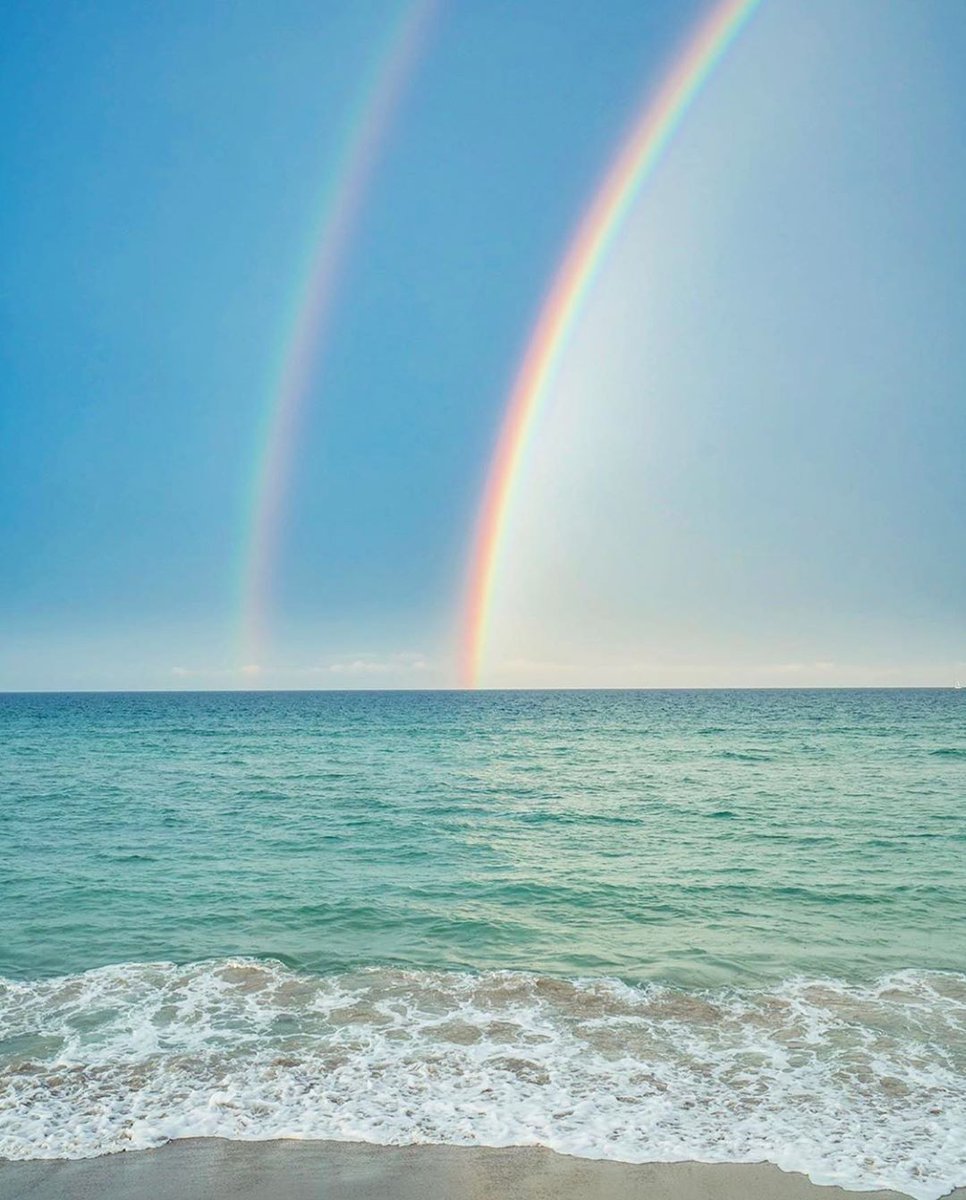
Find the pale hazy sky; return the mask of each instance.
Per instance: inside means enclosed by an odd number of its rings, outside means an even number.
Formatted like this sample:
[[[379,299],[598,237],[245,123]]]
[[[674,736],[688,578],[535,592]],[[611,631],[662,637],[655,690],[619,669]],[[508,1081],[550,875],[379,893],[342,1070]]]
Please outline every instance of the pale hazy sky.
[[[966,9],[939,38],[939,14],[955,15],[952,6],[792,0],[764,6],[692,112],[677,142],[637,204],[599,283],[547,402],[511,521],[510,543],[502,560],[487,677],[492,682],[697,685],[950,683],[963,657],[966,598],[966,428],[964,322],[966,309],[966,249],[959,231],[966,203],[962,137],[966,123],[954,62],[966,45]]]

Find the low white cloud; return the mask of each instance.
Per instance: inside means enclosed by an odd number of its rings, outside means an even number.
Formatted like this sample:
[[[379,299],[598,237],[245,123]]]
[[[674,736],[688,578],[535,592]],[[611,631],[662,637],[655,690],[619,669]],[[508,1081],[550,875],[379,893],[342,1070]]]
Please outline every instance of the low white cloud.
[[[191,667],[180,665],[170,667],[170,676],[179,681],[190,681],[200,686],[229,689],[258,687],[267,689],[330,686],[337,686],[338,681],[367,680],[371,683],[387,683],[430,673],[434,670],[432,661],[420,651],[400,651],[387,654],[358,652],[321,663],[288,665],[245,664],[240,666],[213,666]]]
[[[430,664],[423,654],[408,652],[401,652],[387,657],[378,657],[374,655],[362,655],[346,660],[333,662],[317,669],[331,674],[348,676],[398,674],[424,672],[430,668]]]
[[[831,661],[821,660],[810,662],[792,662],[766,665],[761,667],[760,671],[781,674],[799,674],[806,673],[810,674],[828,672],[836,669],[837,664]]]

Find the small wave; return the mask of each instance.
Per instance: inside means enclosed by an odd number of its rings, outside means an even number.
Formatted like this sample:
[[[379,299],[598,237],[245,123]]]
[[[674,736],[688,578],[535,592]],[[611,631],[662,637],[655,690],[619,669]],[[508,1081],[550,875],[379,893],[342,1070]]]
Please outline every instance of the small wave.
[[[190,1136],[331,1138],[389,1144],[432,1142],[485,1145],[538,1144],[569,1154],[626,1161],[771,1161],[823,1183],[903,1190],[918,1200],[934,1200],[966,1178],[966,975],[905,971],[863,987],[830,980],[790,980],[772,988],[692,991],[604,979],[567,979],[508,972],[464,973],[375,968],[324,976],[291,970],[280,963],[239,957],[181,966],[169,963],[121,964],[58,979],[0,982],[0,1154],[9,1158],[85,1157]]]
[[[754,763],[759,762],[773,762],[774,756],[764,751],[749,750],[743,751],[722,750],[717,753],[718,758],[729,761]]]

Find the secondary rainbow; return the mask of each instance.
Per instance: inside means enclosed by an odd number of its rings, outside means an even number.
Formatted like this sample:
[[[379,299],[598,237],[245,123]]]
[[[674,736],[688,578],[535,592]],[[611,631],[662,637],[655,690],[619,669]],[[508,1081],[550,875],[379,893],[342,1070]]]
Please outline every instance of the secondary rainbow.
[[[240,658],[250,672],[257,670],[264,649],[271,583],[275,576],[280,527],[301,416],[322,353],[339,278],[374,170],[403,94],[424,47],[437,0],[411,0],[402,9],[361,88],[342,137],[340,147],[323,194],[321,208],[283,338],[260,431],[243,526],[240,578],[241,603]]]
[[[473,545],[462,641],[461,681],[466,687],[477,687],[487,638],[489,619],[501,543],[512,510],[514,494],[541,406],[592,284],[640,188],[644,185],[703,85],[758,6],[761,0],[720,0],[697,30],[655,96],[645,104],[579,225],[546,296],[513,385],[502,426],[488,472]]]

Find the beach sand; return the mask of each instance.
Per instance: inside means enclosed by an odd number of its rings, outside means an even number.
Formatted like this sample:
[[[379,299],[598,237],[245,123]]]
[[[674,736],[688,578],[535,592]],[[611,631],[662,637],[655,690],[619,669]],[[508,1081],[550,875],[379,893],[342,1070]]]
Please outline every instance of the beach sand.
[[[386,1147],[360,1143],[294,1141],[242,1142],[213,1139],[185,1139],[151,1150],[123,1153],[92,1159],[0,1163],[0,1200],[274,1200],[550,1200],[830,1200],[847,1197],[875,1200],[895,1200],[901,1193],[882,1191],[857,1193],[813,1185],[802,1175],[786,1173],[771,1165],[711,1165],[696,1163],[631,1165],[574,1158],[539,1148],[516,1147],[501,1149],[433,1145]],[[966,1200],[966,1188],[950,1194],[960,1200]]]

